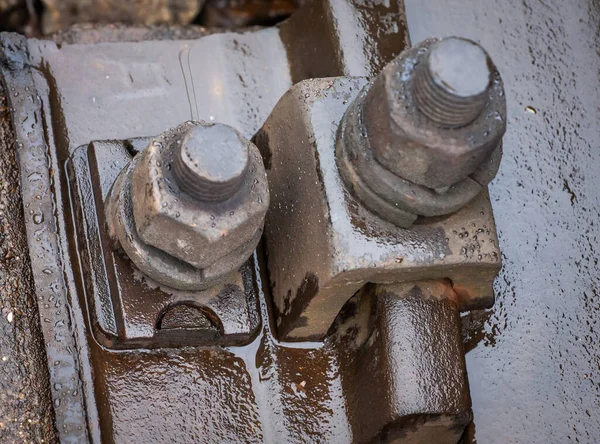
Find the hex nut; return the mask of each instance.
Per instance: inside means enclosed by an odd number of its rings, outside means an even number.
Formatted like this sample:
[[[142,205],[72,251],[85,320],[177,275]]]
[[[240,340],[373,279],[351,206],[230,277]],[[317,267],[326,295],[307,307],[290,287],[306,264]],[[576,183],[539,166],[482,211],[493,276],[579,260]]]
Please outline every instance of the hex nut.
[[[218,262],[221,269],[235,269],[245,262],[255,248],[262,232],[264,219],[269,203],[269,193],[265,170],[257,147],[232,128],[221,124],[210,124],[199,122],[188,122],[153,139],[141,157],[132,174],[133,211],[135,223],[140,237],[144,242],[177,258],[199,269],[207,269]],[[173,166],[184,138],[191,132],[211,132],[215,127],[247,145],[249,162],[246,173],[234,194],[224,200],[200,200],[183,191],[174,172]]]
[[[429,49],[439,40],[427,40],[405,52],[387,65],[369,87],[360,109],[361,122],[373,150],[375,159],[389,170],[398,176],[419,185],[438,190],[450,187],[476,171],[479,166],[487,160],[498,146],[506,128],[506,106],[501,77],[490,60],[488,65],[491,71],[489,88],[486,93],[483,111],[469,124],[458,128],[444,127],[420,111],[415,100],[415,80],[418,67],[428,61],[427,56]]]
[[[218,284],[224,275],[207,275],[206,270],[200,270],[161,251],[143,242],[137,232],[133,216],[133,201],[131,193],[131,175],[140,157],[135,157],[131,163],[120,173],[114,183],[105,206],[105,212],[109,236],[113,239],[115,248],[120,247],[140,271],[163,285],[181,290],[203,290]]]
[[[190,121],[152,139],[146,149],[138,153],[121,173],[111,188],[105,204],[105,213],[108,233],[113,242],[113,248],[122,248],[136,266],[143,272],[160,283],[181,290],[202,290],[216,285],[243,265],[252,254],[262,236],[264,220],[269,204],[269,191],[262,159],[257,148],[234,129],[225,125]],[[184,155],[189,165],[174,166]]]

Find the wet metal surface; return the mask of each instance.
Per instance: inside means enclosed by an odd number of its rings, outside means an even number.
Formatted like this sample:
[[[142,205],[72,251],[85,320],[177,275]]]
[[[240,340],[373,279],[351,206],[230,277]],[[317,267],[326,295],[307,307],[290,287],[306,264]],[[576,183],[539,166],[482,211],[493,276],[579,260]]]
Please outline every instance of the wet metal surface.
[[[475,437],[480,443],[597,442],[600,437],[600,397],[597,324],[599,310],[597,248],[599,203],[598,104],[598,59],[600,8],[595,0],[555,1],[406,0],[411,39],[458,34],[482,43],[496,63],[506,84],[509,121],[502,169],[490,188],[505,265],[496,285],[497,307],[483,317],[482,329],[469,331],[467,364],[474,407]],[[184,90],[187,83],[180,79],[170,95],[184,106],[164,112],[161,100],[147,101],[158,75],[152,73],[153,65],[132,46],[116,58],[149,67],[147,83],[124,91],[141,95],[144,107],[111,98],[114,110],[126,109],[114,120],[107,108],[96,110],[90,119],[78,120],[95,101],[94,87],[115,78],[113,72],[107,72],[99,46],[63,45],[35,42],[31,45],[41,48],[34,73],[42,102],[49,157],[38,125],[20,135],[18,152],[41,169],[23,171],[23,196],[33,213],[25,220],[30,239],[41,228],[39,244],[30,245],[43,328],[49,354],[51,377],[67,383],[52,387],[58,431],[80,443],[82,430],[72,420],[82,417],[79,392],[71,386],[81,374],[91,438],[127,442],[138,436],[147,441],[190,440],[190,436],[215,436],[216,441],[235,440],[234,433],[243,432],[251,439],[289,443],[304,435],[313,440],[348,442],[354,436],[347,419],[337,359],[327,345],[303,344],[297,348],[279,345],[268,331],[245,348],[190,350],[176,357],[164,351],[107,353],[95,343],[86,341],[84,310],[72,296],[73,334],[77,335],[77,350],[52,342],[55,332],[71,341],[69,329],[55,314],[65,315],[67,288],[74,297],[74,276],[66,252],[75,254],[67,241],[73,237],[65,213],[62,163],[72,149],[94,138],[145,136],[159,133],[182,113],[184,121],[195,112]],[[42,112],[24,113],[24,108],[40,102],[22,86],[11,94],[18,122],[41,122]],[[81,59],[88,50],[94,58],[76,69],[57,53],[64,51]],[[65,360],[54,360],[65,349],[82,357],[79,372]],[[180,64],[166,47],[150,56],[176,67]],[[56,228],[63,243],[64,275],[58,276]],[[65,67],[64,93],[57,93],[55,75],[59,66]],[[88,78],[86,97],[79,104],[74,84]],[[122,88],[128,76],[118,74],[119,82],[108,85],[127,99]],[[142,111],[150,127],[127,119]],[[95,406],[96,392],[111,402]],[[93,66],[89,77],[76,76],[76,72]],[[38,186],[40,182],[57,187],[54,194]],[[45,64],[44,45],[55,65]],[[94,380],[89,363],[99,369]],[[263,319],[268,309],[261,298]],[[51,166],[53,182],[44,171]],[[60,312],[49,305],[62,303]],[[54,213],[63,221],[57,228]],[[228,103],[250,103],[242,98]]]
[[[71,150],[92,140],[123,139],[160,134],[166,129],[191,119],[220,122],[234,127],[247,137],[252,137],[276,101],[290,85],[287,63],[283,46],[274,27],[252,33],[235,33],[213,34],[197,40],[181,41],[149,41],[114,44],[66,45],[58,47],[54,42],[30,40],[32,56],[44,71],[47,81],[61,91],[60,104],[64,122],[59,136],[66,139]],[[78,70],[69,69],[67,60],[78,60]],[[166,100],[182,105],[165,109]],[[206,59],[211,59],[210,65],[205,64]]]
[[[367,82],[363,77],[305,80],[291,88],[280,101],[255,139],[266,162],[272,202],[265,226],[265,234],[271,284],[278,315],[278,333],[288,340],[322,339],[345,302],[368,282],[383,283],[423,279],[452,278],[461,309],[489,307],[493,303],[492,282],[500,267],[500,256],[488,195],[483,192],[459,211],[449,217],[425,219],[411,230],[403,229],[377,217],[355,200],[345,187],[337,168],[335,146],[338,125],[348,106]]]
[[[497,299],[495,307],[484,319],[481,329],[471,332],[467,362],[473,404],[476,441],[480,443],[594,443],[600,440],[600,345],[598,338],[600,311],[598,251],[600,202],[600,139],[598,128],[600,117],[600,97],[598,90],[600,67],[600,4],[594,0],[559,1],[515,0],[504,1],[406,0],[407,18],[411,39],[418,42],[422,37],[454,35],[470,38],[482,44],[496,63],[505,83],[508,108],[508,118],[502,165],[490,188],[504,265],[495,287]]]
[[[306,438],[331,442],[348,442],[351,436],[345,413],[345,406],[336,356],[333,349],[319,344],[302,344],[293,348],[281,345],[275,341],[267,322],[257,337],[246,347],[188,347],[176,351],[172,349],[108,352],[93,341],[89,342],[94,374],[94,390],[100,418],[99,427],[103,442],[194,442],[198,441],[219,442],[237,442],[242,436],[246,442],[301,442]],[[261,317],[268,320],[265,295],[260,292]]]
[[[269,193],[265,170],[258,149],[234,129],[222,124],[209,124],[189,121],[154,138],[123,172],[115,185],[106,204],[107,222],[115,231],[113,236],[142,271],[157,281],[174,288],[185,290],[201,290],[209,288],[239,268],[252,254],[261,239],[265,215],[269,205]],[[234,157],[211,137],[217,137],[220,143],[237,145],[242,154],[242,173],[229,184],[211,182],[210,175],[201,176],[196,163],[196,173],[182,163],[200,162],[200,158],[177,152],[189,145],[189,134],[195,134],[212,153],[206,153],[234,165]],[[134,251],[142,257],[134,257],[129,239],[140,236]],[[152,261],[164,261],[165,266],[151,266]],[[109,207],[119,208],[110,216]],[[214,200],[205,199],[210,194]],[[167,276],[163,279],[159,277],[161,273]],[[219,172],[213,166],[212,173]],[[125,236],[118,228],[124,228]],[[175,276],[181,270],[182,277]],[[183,156],[187,160],[179,162]],[[125,215],[129,211],[132,217]]]
[[[0,442],[55,442],[57,433],[53,424],[52,403],[47,361],[41,331],[41,321],[37,304],[46,302],[37,300],[27,252],[27,241],[25,231],[25,218],[31,216],[24,214],[19,189],[20,183],[17,153],[13,149],[14,137],[7,97],[8,90],[2,84],[0,91],[0,298]]]
[[[55,164],[51,165],[47,156],[48,147],[42,124],[42,105],[40,96],[36,95],[32,74],[27,58],[25,38],[14,34],[1,34],[0,39],[0,48],[2,72],[6,84],[10,85],[10,106],[14,127],[15,143],[21,171],[21,188],[25,211],[28,216],[25,220],[29,253],[34,280],[42,331],[48,360],[56,428],[62,441],[67,443],[84,441],[88,435],[80,380],[78,374],[80,362],[73,334],[75,327],[71,322],[69,310],[68,289],[62,262],[65,258],[62,254],[61,235],[57,220],[55,196],[52,189],[56,179],[50,171],[58,171]]]
[[[368,285],[345,305],[332,330],[334,344],[339,350],[343,386],[345,390],[348,414],[354,433],[354,442],[399,442],[407,444],[419,443],[456,444],[465,426],[471,419],[467,377],[460,331],[460,318],[454,294],[448,281],[426,281],[419,283],[410,282],[390,285]]]
[[[437,104],[439,99],[427,85],[429,76],[422,66],[427,63],[429,53],[449,39],[440,42],[430,39],[414,45],[384,67],[382,72],[364,88],[348,107],[340,124],[336,144],[336,162],[345,185],[362,204],[383,219],[408,229],[419,216],[437,216],[454,213],[487,187],[487,183],[494,177],[500,163],[501,139],[505,131],[506,109],[501,79],[495,71],[484,80],[490,84],[484,91],[483,99],[487,109],[477,115],[477,119],[459,128],[444,128],[424,115],[422,108],[425,103],[433,110],[439,110]],[[466,114],[472,118],[472,109]],[[471,43],[462,41],[472,47]]]
[[[113,248],[105,220],[104,206],[110,186],[131,159],[127,146],[131,147],[131,141],[119,142],[97,142],[76,149],[68,164],[68,172],[71,179],[71,202],[74,208],[78,256],[82,274],[86,276],[82,283],[81,291],[86,294],[86,301],[95,340],[109,348],[139,348],[178,347],[186,345],[246,344],[256,335],[258,328],[257,298],[248,266],[232,274],[219,284],[204,291],[181,291],[165,289],[141,273],[122,250]],[[185,331],[177,331],[173,328],[162,330],[163,318],[176,306],[196,307],[208,316],[209,328],[195,328]]]
[[[352,1],[346,0],[321,0],[309,2],[288,20],[280,25],[282,39],[291,63],[290,70],[293,83],[304,79],[340,76],[372,76],[376,74],[408,45],[408,39],[405,27],[402,0],[381,2],[365,0]]]
[[[261,296],[262,319],[265,331],[248,346],[227,349],[187,347],[175,352],[171,349],[110,352],[99,345],[90,334],[85,296],[76,285],[82,278],[72,224],[64,164],[75,148],[94,139],[126,138],[160,133],[163,129],[194,117],[234,124],[248,137],[255,132],[290,82],[288,61],[275,28],[246,34],[233,33],[206,37],[210,41],[170,42],[159,41],[125,44],[57,45],[51,42],[29,41],[35,66],[33,73],[42,108],[37,121],[42,121],[49,150],[40,150],[28,140],[23,146],[52,168],[41,177],[43,183],[54,185],[53,192],[40,195],[39,201],[56,209],[52,228],[58,232],[59,245],[48,258],[63,261],[64,285],[59,289],[64,297],[69,292],[70,311],[77,348],[71,348],[71,359],[80,358],[80,367],[72,366],[66,376],[82,389],[72,391],[71,404],[84,393],[86,412],[57,410],[57,423],[64,439],[80,442],[86,427],[74,428],[68,423],[74,419],[86,420],[90,438],[95,442],[129,442],[134,436],[149,441],[235,440],[239,435],[251,440],[274,442],[292,442],[305,438],[335,442],[348,442],[353,434],[348,423],[335,350],[320,344],[279,345],[269,331],[266,298]],[[34,199],[35,182],[23,185],[29,199]],[[61,392],[54,392],[55,406],[66,406]],[[220,63],[205,64],[203,60],[218,55]],[[55,246],[44,238],[39,246]],[[204,49],[197,52],[191,47],[205,44]],[[172,104],[167,111],[165,97]],[[17,92],[24,95],[24,84]],[[45,272],[37,270],[43,281]],[[263,84],[275,89],[266,91]]]

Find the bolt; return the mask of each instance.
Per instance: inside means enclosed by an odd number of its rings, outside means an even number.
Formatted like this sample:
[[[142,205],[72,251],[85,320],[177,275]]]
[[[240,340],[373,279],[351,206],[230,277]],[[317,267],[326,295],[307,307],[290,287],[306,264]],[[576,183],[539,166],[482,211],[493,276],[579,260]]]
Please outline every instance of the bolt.
[[[346,185],[363,204],[381,217],[402,227],[409,227],[418,216],[438,216],[454,212],[474,198],[495,174],[500,160],[501,140],[506,128],[506,106],[501,79],[489,57],[478,45],[468,40],[452,37],[441,40],[427,40],[410,48],[388,63],[372,82],[368,83],[348,107],[341,121],[337,138],[336,156],[339,168]],[[499,116],[493,119],[484,116]]]
[[[249,151],[248,142],[242,139],[239,133],[229,126],[221,124],[195,125],[186,132],[181,142],[179,150],[175,152],[175,160],[173,164],[173,172],[179,186],[185,193],[199,200],[206,201],[224,201],[231,197],[239,190],[248,170],[249,160]]]
[[[491,73],[490,68],[491,62],[485,51],[477,44],[469,40],[455,37],[450,37],[442,40],[432,45],[425,60],[416,67],[414,75],[414,99],[419,111],[435,122],[444,127],[455,128],[464,126],[476,119],[483,109],[487,100]]]
[[[258,148],[234,129],[222,124],[210,124],[203,122],[186,122],[152,139],[146,148],[138,153],[122,171],[113,185],[105,205],[105,212],[113,247],[121,247],[140,270],[161,284],[181,290],[202,290],[214,285],[242,266],[255,249],[262,235],[264,220],[269,204],[269,191],[264,168]]]

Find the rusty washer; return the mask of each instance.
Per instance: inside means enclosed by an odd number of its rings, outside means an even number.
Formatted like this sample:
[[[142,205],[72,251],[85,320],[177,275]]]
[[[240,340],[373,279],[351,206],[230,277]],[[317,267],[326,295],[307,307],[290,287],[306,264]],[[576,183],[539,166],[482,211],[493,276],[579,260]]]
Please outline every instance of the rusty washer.
[[[140,270],[161,284],[181,290],[202,290],[217,284],[226,276],[240,267],[254,251],[262,234],[265,215],[269,204],[269,194],[265,171],[257,147],[228,125],[199,122],[187,122],[154,138],[145,150],[141,151],[123,171],[114,183],[105,208],[108,228],[116,247],[121,247]]]
[[[374,80],[364,88],[347,110],[340,124],[337,141],[336,157],[340,173],[350,191],[368,208],[381,217],[401,227],[409,227],[420,216],[440,216],[455,212],[477,196],[494,177],[499,167],[502,148],[502,137],[506,128],[506,107],[502,81],[490,58],[480,46],[468,40],[453,37],[441,40],[427,40],[406,51],[390,62]]]

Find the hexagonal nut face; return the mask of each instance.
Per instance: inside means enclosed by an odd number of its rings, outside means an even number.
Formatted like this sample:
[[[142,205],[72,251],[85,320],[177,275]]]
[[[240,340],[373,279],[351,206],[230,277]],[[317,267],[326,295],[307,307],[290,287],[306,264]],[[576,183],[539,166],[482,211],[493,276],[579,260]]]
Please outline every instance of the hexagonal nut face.
[[[207,202],[194,199],[180,189],[172,170],[176,148],[191,125],[207,125],[199,122],[188,122],[153,139],[147,149],[138,154],[140,158],[132,175],[132,185],[134,218],[139,236],[145,242],[199,269],[208,268],[215,264],[229,264],[234,267],[246,260],[256,246],[263,228],[265,215],[269,205],[269,192],[265,170],[257,147],[248,141],[250,158],[248,172],[239,190],[230,198],[222,202]],[[248,255],[240,260],[231,260],[226,256],[237,251]]]
[[[471,123],[463,127],[452,129],[440,127],[419,112],[413,99],[413,72],[416,66],[423,61],[430,46],[436,40],[428,40],[412,48],[387,65],[369,88],[361,107],[362,119],[376,160],[398,176],[415,183],[434,189],[444,189],[457,183],[477,170],[480,165],[488,159],[499,144],[506,129],[506,105],[501,78],[493,67],[488,101],[482,113]]]

